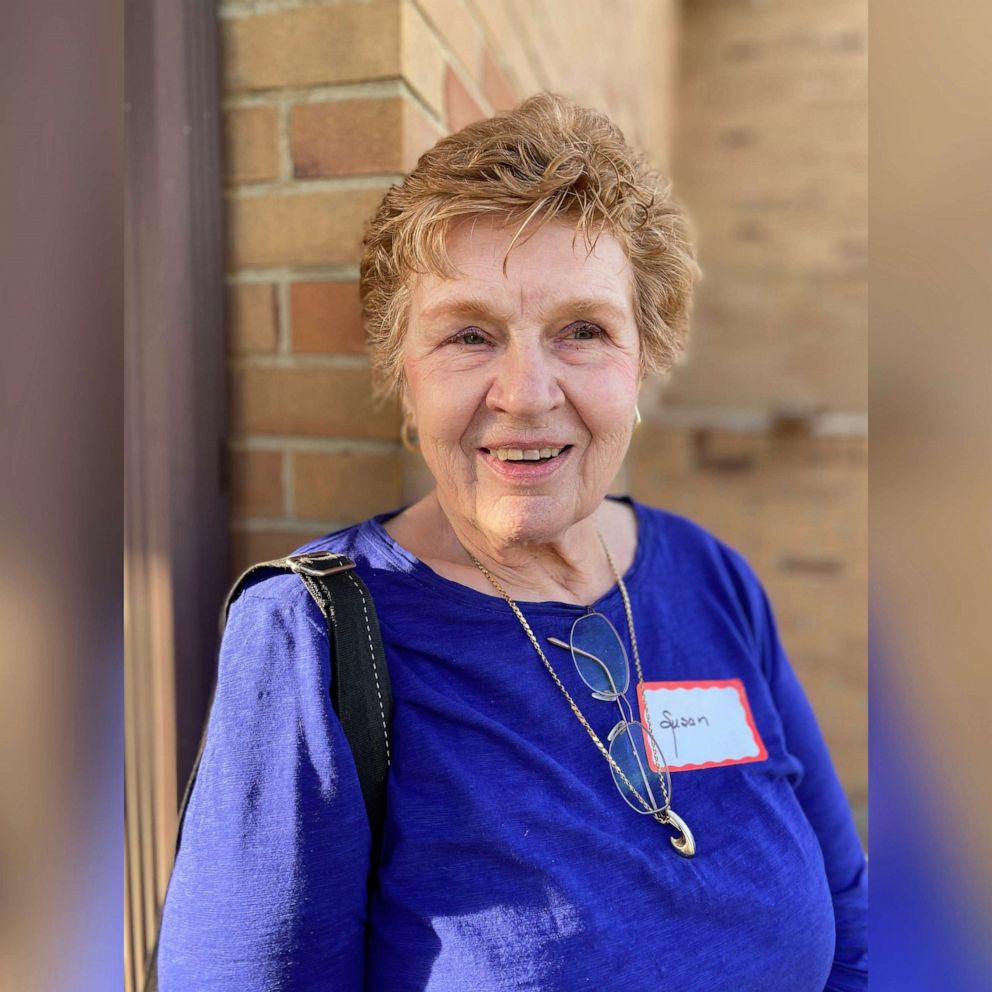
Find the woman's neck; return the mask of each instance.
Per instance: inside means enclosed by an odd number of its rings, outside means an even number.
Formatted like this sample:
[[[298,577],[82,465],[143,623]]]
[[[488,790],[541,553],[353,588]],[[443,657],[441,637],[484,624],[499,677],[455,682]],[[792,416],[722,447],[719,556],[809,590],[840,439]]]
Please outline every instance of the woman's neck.
[[[614,587],[616,580],[603,547],[605,542],[621,574],[631,564],[636,548],[636,521],[628,505],[604,500],[593,513],[546,541],[521,543],[495,540],[458,516],[446,513],[435,491],[385,524],[387,532],[401,545],[444,577],[491,595],[494,587],[472,561],[473,557],[486,567],[512,598],[524,601],[552,601],[590,605]]]

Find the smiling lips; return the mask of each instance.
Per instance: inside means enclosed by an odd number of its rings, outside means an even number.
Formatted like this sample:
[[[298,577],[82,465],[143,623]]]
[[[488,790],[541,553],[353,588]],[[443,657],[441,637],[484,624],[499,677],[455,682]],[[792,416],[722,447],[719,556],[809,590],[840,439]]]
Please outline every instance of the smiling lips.
[[[480,452],[488,469],[498,477],[512,484],[538,484],[549,478],[558,474],[564,464],[568,462],[573,446],[567,444],[562,446],[506,447],[481,448]]]
[[[568,445],[556,447],[528,448],[519,448],[507,447],[484,449],[501,461],[545,461],[558,456]]]

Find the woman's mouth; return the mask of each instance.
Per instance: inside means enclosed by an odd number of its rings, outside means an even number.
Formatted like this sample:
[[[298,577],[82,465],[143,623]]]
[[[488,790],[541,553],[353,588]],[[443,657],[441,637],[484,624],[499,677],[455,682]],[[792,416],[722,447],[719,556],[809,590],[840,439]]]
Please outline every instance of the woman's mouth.
[[[567,444],[562,446],[532,447],[503,447],[481,448],[480,452],[486,465],[497,477],[514,484],[539,483],[557,474],[561,466],[567,462],[573,445]]]
[[[558,447],[524,448],[503,447],[491,449],[483,448],[485,452],[503,462],[547,462],[557,457],[572,445],[565,445]]]

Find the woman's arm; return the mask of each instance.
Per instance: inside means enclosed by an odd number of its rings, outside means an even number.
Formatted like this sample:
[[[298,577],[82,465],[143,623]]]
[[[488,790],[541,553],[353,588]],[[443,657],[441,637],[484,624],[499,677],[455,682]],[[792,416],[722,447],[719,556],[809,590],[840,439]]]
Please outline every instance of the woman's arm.
[[[329,700],[329,650],[324,620],[296,576],[283,575],[250,585],[232,606],[221,648],[217,689],[209,720],[207,742],[182,829],[180,846],[165,905],[159,952],[160,992],[248,992],[266,990],[360,990],[364,983],[364,936],[370,832],[350,749]]]

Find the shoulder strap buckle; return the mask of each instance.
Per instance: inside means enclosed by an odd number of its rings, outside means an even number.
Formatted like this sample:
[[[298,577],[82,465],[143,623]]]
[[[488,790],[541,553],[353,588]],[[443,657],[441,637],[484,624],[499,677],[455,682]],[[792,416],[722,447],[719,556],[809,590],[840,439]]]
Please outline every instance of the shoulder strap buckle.
[[[289,556],[285,559],[288,565],[293,572],[314,577],[323,577],[355,569],[355,562],[344,556],[330,551],[315,551],[311,553]]]

